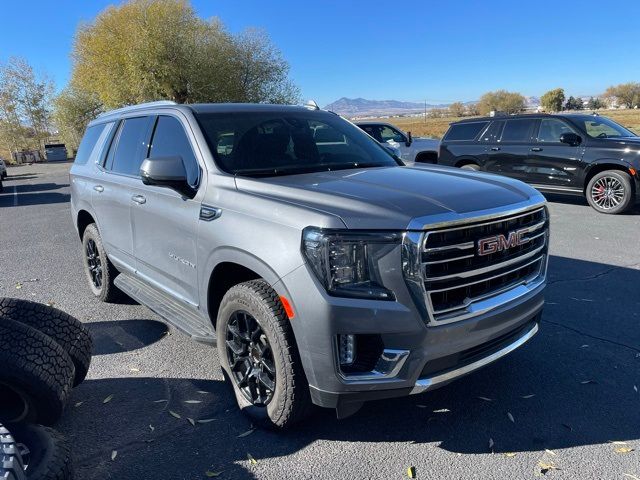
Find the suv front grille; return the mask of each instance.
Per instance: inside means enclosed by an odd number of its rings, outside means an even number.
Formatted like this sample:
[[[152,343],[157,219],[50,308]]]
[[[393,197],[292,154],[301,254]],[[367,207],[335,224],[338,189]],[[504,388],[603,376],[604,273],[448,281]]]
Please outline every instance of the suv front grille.
[[[424,282],[429,312],[435,322],[443,323],[458,320],[469,316],[474,304],[543,278],[545,273],[548,236],[548,217],[546,208],[541,207],[530,211],[482,222],[430,231],[425,236],[421,256]],[[485,247],[481,253],[481,241]]]

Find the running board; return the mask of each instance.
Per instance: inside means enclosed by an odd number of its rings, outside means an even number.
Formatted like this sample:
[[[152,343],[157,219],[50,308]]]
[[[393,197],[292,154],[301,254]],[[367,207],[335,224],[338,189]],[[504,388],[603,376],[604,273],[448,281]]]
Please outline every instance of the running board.
[[[156,289],[139,279],[129,274],[121,273],[114,279],[114,285],[130,297],[151,310],[175,327],[199,342],[211,344],[216,344],[216,338],[213,328],[207,326],[196,312],[172,298],[167,294]]]

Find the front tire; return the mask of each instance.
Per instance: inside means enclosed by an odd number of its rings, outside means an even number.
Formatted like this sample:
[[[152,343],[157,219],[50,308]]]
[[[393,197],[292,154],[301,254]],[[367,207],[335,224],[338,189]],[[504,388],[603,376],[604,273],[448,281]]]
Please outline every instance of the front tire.
[[[220,306],[216,327],[218,355],[225,376],[232,386],[239,407],[256,424],[262,427],[284,429],[298,423],[308,415],[312,405],[308,386],[290,324],[278,295],[265,280],[253,280],[232,287],[225,295]]]
[[[630,207],[633,199],[634,194],[630,176],[625,172],[613,170],[608,170],[596,174],[589,182],[586,189],[586,198],[591,207],[599,212],[609,214],[617,214],[622,213]]]
[[[95,297],[103,302],[110,303],[115,302],[121,298],[122,293],[113,283],[118,272],[108,258],[105,250],[98,230],[96,224],[89,224],[84,231],[82,242],[83,250],[83,260],[84,268],[90,288]]]

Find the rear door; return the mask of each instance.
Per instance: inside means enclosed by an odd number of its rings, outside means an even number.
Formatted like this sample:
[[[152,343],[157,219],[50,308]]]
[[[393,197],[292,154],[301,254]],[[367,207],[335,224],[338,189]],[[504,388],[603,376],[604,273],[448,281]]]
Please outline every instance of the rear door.
[[[105,161],[95,179],[92,196],[92,205],[96,214],[100,234],[108,254],[116,266],[130,270],[135,270],[135,261],[133,253],[133,241],[131,225],[131,213],[132,195],[140,180],[135,172],[146,153],[147,147],[146,141],[150,124],[150,117],[146,116],[128,118],[122,121],[114,138]]]
[[[134,191],[135,198],[132,205],[133,247],[136,259],[138,274],[150,283],[167,291],[172,295],[194,306],[198,305],[197,256],[197,232],[200,210],[200,196],[190,199],[167,187],[145,185],[139,180]],[[191,139],[179,116],[164,114],[157,117],[151,139],[148,157],[153,158],[179,155],[183,160],[190,184],[195,188],[199,186],[202,172]]]
[[[494,143],[488,145],[487,158],[484,169],[490,172],[507,176],[525,181],[528,181],[528,172],[529,168],[528,164],[530,151],[534,139],[535,129],[537,122],[537,118],[516,118],[506,120],[502,129],[500,139]]]
[[[529,165],[532,170],[530,183],[563,187],[580,187],[580,180],[577,176],[580,171],[578,167],[581,161],[583,147],[575,146],[560,142],[560,136],[564,133],[579,133],[563,120],[558,118],[549,117],[541,119],[536,137],[537,142],[531,149]]]

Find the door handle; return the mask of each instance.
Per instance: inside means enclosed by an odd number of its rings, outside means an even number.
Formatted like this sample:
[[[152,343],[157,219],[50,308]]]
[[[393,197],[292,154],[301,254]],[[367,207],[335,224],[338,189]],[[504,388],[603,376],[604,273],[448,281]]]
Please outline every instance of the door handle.
[[[142,195],[133,195],[131,198],[135,203],[142,204],[146,203],[146,198]]]
[[[489,150],[494,151],[500,151],[500,147],[491,147],[491,149]]]
[[[543,150],[543,148],[539,147],[535,147],[531,148],[531,151],[536,152],[544,151]]]
[[[95,185],[93,188],[96,192],[101,193],[104,191],[104,187],[101,185]]]

